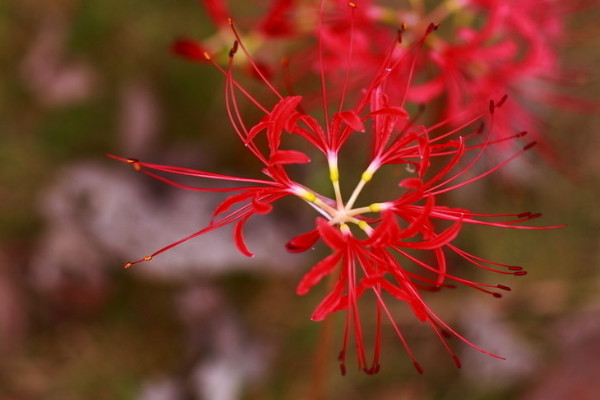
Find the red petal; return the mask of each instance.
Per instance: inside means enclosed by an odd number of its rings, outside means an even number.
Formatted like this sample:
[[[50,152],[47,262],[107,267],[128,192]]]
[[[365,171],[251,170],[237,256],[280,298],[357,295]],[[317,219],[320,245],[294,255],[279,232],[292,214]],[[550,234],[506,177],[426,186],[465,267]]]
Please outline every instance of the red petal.
[[[231,13],[227,7],[227,2],[223,0],[200,0],[203,4],[209,16],[215,24],[220,25],[228,25],[228,18],[230,17]]]
[[[249,251],[243,237],[243,227],[250,215],[243,218],[237,222],[234,228],[234,239],[236,246],[240,252],[244,255],[248,257],[252,257],[255,255]]]
[[[423,184],[420,178],[407,178],[403,180],[399,183],[400,188],[401,187],[408,188],[418,188],[422,187]]]
[[[373,234],[370,239],[371,244],[375,246],[387,246],[397,242],[400,236],[400,228],[397,222],[395,215],[389,211],[383,212],[383,217],[381,222],[376,228]]]
[[[335,228],[328,224],[327,220],[323,218],[317,218],[317,227],[320,235],[324,242],[331,248],[337,250],[341,250],[346,246],[347,242],[339,230]]]
[[[257,193],[247,192],[241,192],[243,193],[236,194],[228,197],[216,207],[213,213],[213,218],[222,213],[230,209],[232,205],[246,200],[255,196]]]
[[[280,139],[288,120],[296,113],[296,108],[303,98],[300,96],[290,96],[282,99],[275,106],[269,116],[269,120],[271,123],[267,130],[267,135],[269,147],[273,153],[279,149]]]
[[[345,111],[337,114],[346,124],[356,131],[360,132],[364,132],[365,130],[364,124],[359,116],[355,111],[351,110],[352,111]]]
[[[429,317],[426,309],[423,305],[423,300],[414,292],[410,290],[407,290],[388,281],[381,279],[379,283],[381,287],[397,299],[403,301],[407,302],[410,306],[413,312],[419,321],[426,321]],[[410,285],[410,283],[406,282],[401,285]]]
[[[271,154],[269,161],[271,165],[278,164],[302,164],[309,163],[311,160],[307,155],[301,152],[293,150],[277,150]]]
[[[256,213],[264,215],[264,214],[268,214],[273,208],[271,204],[263,202],[260,201],[255,198],[253,198],[252,202],[253,208]]]
[[[271,123],[266,116],[261,121],[252,127],[249,131],[245,139],[245,142],[248,143],[252,141],[260,132],[266,129],[270,126]]]
[[[319,304],[316,308],[311,316],[311,320],[316,321],[321,321],[327,317],[331,313],[338,310],[338,306],[343,296],[341,296],[344,286],[344,282],[341,280],[336,283],[334,290],[327,295]]]
[[[290,12],[294,4],[294,0],[276,0],[269,10],[264,20],[260,25],[259,30],[269,36],[274,36],[289,35],[294,33],[293,24],[291,22]]]
[[[316,243],[320,236],[320,235],[317,229],[313,229],[313,230],[295,237],[290,240],[285,246],[288,251],[294,253],[304,252],[310,248]]]
[[[430,215],[434,205],[434,197],[427,197],[426,203],[424,207],[420,208],[421,213],[413,220],[411,221],[409,225],[402,233],[403,238],[411,237],[422,231],[423,227],[429,222]]]
[[[194,61],[205,62],[208,60],[205,56],[206,48],[199,42],[189,39],[179,39],[172,44],[171,48],[173,52],[185,58]]]
[[[330,255],[313,266],[304,276],[298,285],[296,292],[299,295],[304,295],[325,276],[330,274],[334,268],[338,265],[340,259],[343,253],[337,252]]]
[[[446,245],[456,238],[459,232],[462,225],[461,221],[459,220],[450,227],[441,233],[421,242],[402,242],[402,245],[408,248],[427,250],[431,250]]]
[[[438,267],[438,276],[436,282],[437,286],[441,286],[446,277],[447,267],[445,255],[441,248],[438,248],[433,251],[435,251]]]
[[[402,118],[407,118],[409,117],[409,113],[407,111],[400,107],[395,107],[391,106],[393,107],[384,107],[370,113],[369,113],[368,117],[376,116],[382,114],[388,116],[392,116]]]

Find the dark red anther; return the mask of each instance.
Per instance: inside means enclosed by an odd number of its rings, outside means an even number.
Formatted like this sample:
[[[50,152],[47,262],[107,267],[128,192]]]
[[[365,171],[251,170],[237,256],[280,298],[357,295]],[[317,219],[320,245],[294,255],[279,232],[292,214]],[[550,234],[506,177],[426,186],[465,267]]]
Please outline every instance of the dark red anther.
[[[516,276],[522,276],[527,275],[527,271],[521,270],[522,271],[517,271],[513,274]]]
[[[505,102],[507,100],[508,96],[506,93],[496,104],[497,107],[501,107]]]
[[[523,150],[526,151],[530,149],[536,145],[537,143],[537,141],[534,141],[528,144],[523,147]]]
[[[304,234],[299,235],[293,238],[285,245],[286,249],[290,252],[295,253],[303,252],[311,248],[317,241],[320,237],[319,231],[315,229]]]
[[[453,355],[453,359],[456,366],[456,367],[460,369],[462,366],[460,359],[455,355]]]
[[[400,27],[397,31],[397,40],[400,45],[402,42],[402,36],[404,31],[406,31],[407,27],[407,26],[406,22],[403,22]]]
[[[499,284],[496,286],[499,290],[500,289],[508,291],[511,291],[511,288],[507,286]]]
[[[419,374],[423,374],[424,371],[421,365],[416,361],[413,362],[414,367],[417,371]]]
[[[235,40],[233,46],[230,50],[229,53],[229,57],[233,57],[235,53],[236,53],[238,49],[239,43],[237,40]]]
[[[523,267],[519,266],[509,266],[508,269],[512,271],[522,271],[523,269]]]
[[[440,25],[441,24],[434,23],[430,23],[426,31],[426,34],[429,34],[434,31],[438,29]]]

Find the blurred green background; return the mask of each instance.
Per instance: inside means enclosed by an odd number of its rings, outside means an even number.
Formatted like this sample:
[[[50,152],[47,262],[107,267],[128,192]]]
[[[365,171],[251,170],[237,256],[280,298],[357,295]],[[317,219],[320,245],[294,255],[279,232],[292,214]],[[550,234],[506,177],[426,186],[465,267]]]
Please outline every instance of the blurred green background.
[[[0,273],[0,400],[51,399],[198,399],[210,384],[229,389],[204,396],[210,400],[245,399],[562,399],[565,394],[582,399],[600,399],[600,296],[600,161],[600,117],[553,111],[546,125],[566,164],[557,171],[532,158],[514,173],[522,178],[512,183],[508,176],[489,181],[460,199],[467,208],[492,212],[544,212],[543,224],[569,224],[565,229],[546,231],[505,231],[490,229],[466,229],[459,244],[486,258],[525,266],[530,274],[520,278],[473,275],[477,279],[497,279],[514,290],[499,300],[463,289],[427,296],[436,312],[477,344],[510,358],[506,362],[487,358],[450,340],[463,359],[463,370],[456,370],[429,328],[412,320],[406,310],[399,308],[399,320],[426,372],[421,377],[414,371],[393,333],[385,333],[382,372],[372,377],[354,371],[351,357],[348,376],[340,378],[336,361],[343,321],[336,320],[330,345],[320,339],[322,325],[309,321],[310,312],[323,294],[323,288],[302,299],[293,293],[302,273],[319,258],[317,254],[300,259],[298,270],[277,271],[277,266],[191,272],[173,280],[119,268],[123,262],[146,254],[111,252],[114,247],[97,245],[90,214],[77,213],[95,200],[101,207],[103,196],[71,202],[59,192],[68,188],[73,171],[108,171],[108,183],[122,178],[156,195],[155,209],[171,192],[103,156],[107,152],[219,171],[234,171],[244,169],[243,151],[230,128],[222,103],[222,78],[213,69],[180,60],[169,53],[170,42],[180,35],[205,37],[213,31],[196,0],[10,0],[0,2]],[[569,26],[579,28],[564,58],[567,66],[592,73],[575,94],[597,98],[600,37],[590,23],[594,10]],[[43,249],[64,233],[57,241],[67,251],[59,261],[46,259]],[[71,257],[68,237],[74,230],[87,238],[90,249],[76,245]],[[112,187],[92,184],[89,193],[128,196]],[[62,207],[75,207],[68,224],[51,216]],[[134,221],[129,225],[115,221],[113,236],[124,230],[144,229]],[[191,232],[174,220],[171,241]],[[291,236],[283,236],[267,246],[282,246]],[[131,199],[123,211],[135,211],[138,199]]]

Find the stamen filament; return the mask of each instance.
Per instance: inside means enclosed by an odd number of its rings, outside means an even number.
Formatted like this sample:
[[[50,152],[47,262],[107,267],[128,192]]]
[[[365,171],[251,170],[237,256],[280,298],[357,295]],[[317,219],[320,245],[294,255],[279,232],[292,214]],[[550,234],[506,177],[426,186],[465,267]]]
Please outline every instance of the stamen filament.
[[[353,206],[363,188],[372,178],[375,173],[380,166],[372,162],[367,169],[363,173],[361,176],[361,179],[354,190],[350,198],[345,206],[346,210],[350,210]]]
[[[331,180],[333,186],[337,208],[341,210],[344,206],[339,182],[339,171],[337,163],[337,155],[334,153],[330,153],[327,158],[328,159],[330,180]]]

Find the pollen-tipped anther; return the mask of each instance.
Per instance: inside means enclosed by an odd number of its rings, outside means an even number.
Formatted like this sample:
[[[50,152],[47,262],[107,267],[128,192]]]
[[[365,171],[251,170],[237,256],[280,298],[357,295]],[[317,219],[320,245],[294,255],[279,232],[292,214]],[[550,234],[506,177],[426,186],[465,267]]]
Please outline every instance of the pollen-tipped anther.
[[[330,168],[330,180],[335,183],[335,182],[339,182],[339,169],[336,167],[332,167],[334,168]]]
[[[388,208],[388,204],[384,203],[373,203],[369,205],[369,208],[371,212],[380,212]]]
[[[314,202],[317,200],[317,196],[313,193],[309,191],[304,189],[300,189],[298,195],[299,196],[305,200],[309,202]]]
[[[373,177],[373,172],[369,171],[371,170],[365,170],[361,176],[361,180],[364,182],[369,182]]]
[[[140,163],[139,165],[139,160],[131,158],[130,158],[126,160],[127,163],[132,164],[133,168],[137,171],[139,171],[142,169]]]

